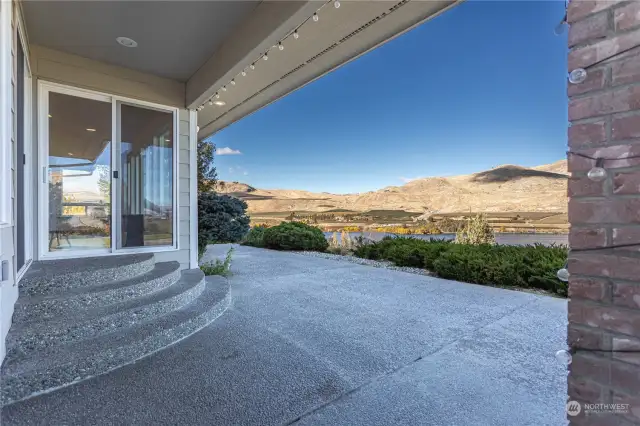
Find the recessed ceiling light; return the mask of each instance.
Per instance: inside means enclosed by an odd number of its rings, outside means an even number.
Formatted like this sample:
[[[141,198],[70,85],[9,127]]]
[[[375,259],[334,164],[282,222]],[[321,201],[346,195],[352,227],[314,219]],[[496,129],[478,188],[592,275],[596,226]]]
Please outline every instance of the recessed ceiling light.
[[[92,128],[87,128],[86,131],[93,132],[94,132],[97,130]]]
[[[222,106],[226,105],[226,102],[225,101],[217,100],[218,101],[214,101],[213,103],[218,106]]]
[[[127,37],[118,37],[117,36],[116,41],[123,46],[131,48],[137,47],[138,43],[132,39]]]

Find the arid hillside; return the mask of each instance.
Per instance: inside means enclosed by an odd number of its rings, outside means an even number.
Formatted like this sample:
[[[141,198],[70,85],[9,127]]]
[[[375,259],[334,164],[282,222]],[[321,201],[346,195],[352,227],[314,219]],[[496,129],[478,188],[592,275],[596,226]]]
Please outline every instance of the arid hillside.
[[[356,211],[383,210],[401,210],[418,212],[442,213],[471,211],[500,212],[565,212],[567,207],[566,189],[568,177],[566,159],[552,164],[529,168],[513,165],[502,165],[492,169],[474,174],[449,177],[433,177],[414,180],[401,186],[389,186],[379,190],[356,194],[342,194],[316,193],[300,190],[260,189],[237,182],[219,182],[217,190],[244,199],[249,204],[249,213],[272,212],[317,212],[335,209],[346,209]]]

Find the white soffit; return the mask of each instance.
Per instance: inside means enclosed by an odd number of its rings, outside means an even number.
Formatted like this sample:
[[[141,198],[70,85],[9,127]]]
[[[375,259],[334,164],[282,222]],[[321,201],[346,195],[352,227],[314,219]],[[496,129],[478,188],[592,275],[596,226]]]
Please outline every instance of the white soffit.
[[[357,1],[341,1],[338,9],[330,2],[318,12],[319,21],[308,20],[298,31],[300,36],[297,40],[290,36],[283,41],[284,51],[272,47],[266,61],[260,58],[261,52],[255,52],[255,70],[246,69],[246,77],[239,74],[235,77],[236,84],[232,85],[227,81],[217,83],[219,100],[224,101],[224,106],[210,105],[207,101],[198,113],[199,132],[198,138],[203,139],[253,112],[299,88],[332,70],[457,4],[459,0],[422,1],[418,0],[386,1]],[[220,89],[224,84],[226,91]]]

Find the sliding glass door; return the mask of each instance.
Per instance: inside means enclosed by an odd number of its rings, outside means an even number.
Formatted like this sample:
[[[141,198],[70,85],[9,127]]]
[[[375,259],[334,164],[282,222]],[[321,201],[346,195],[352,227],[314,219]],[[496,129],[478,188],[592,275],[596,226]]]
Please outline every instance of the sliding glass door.
[[[153,246],[173,246],[174,202],[173,166],[174,150],[173,146],[174,122],[173,113],[122,103],[118,103],[119,120],[121,124],[119,134],[118,168],[121,172],[119,187],[119,207],[120,235],[118,248],[127,248]]]
[[[47,162],[45,179],[48,211],[46,223],[48,229],[46,247],[48,252],[72,251],[76,252],[111,251],[111,170],[112,106],[109,98],[104,96],[85,97],[74,94],[49,91],[47,95]]]
[[[57,257],[106,254],[119,251],[152,251],[162,247],[175,248],[175,200],[176,188],[175,171],[176,157],[174,148],[176,113],[173,109],[140,104],[105,95],[68,88],[41,82],[40,92],[41,106],[40,116],[41,127],[40,157],[43,164],[40,197],[40,208],[41,254],[45,257]]]

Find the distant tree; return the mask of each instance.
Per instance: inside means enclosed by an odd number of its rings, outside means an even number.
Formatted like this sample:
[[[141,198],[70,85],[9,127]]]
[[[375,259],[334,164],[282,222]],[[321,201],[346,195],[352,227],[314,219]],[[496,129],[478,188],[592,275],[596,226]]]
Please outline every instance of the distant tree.
[[[97,165],[96,168],[99,177],[97,182],[99,191],[103,198],[105,204],[110,204],[111,190],[111,175],[109,167],[104,165]]]
[[[494,232],[484,215],[481,214],[469,219],[463,228],[459,229],[456,235],[455,242],[459,244],[470,244],[474,245],[483,244],[495,244],[495,237]]]
[[[216,169],[213,165],[214,161],[215,145],[204,140],[198,142],[197,151],[197,177],[198,191],[199,193],[208,192],[214,192],[217,179]]]

